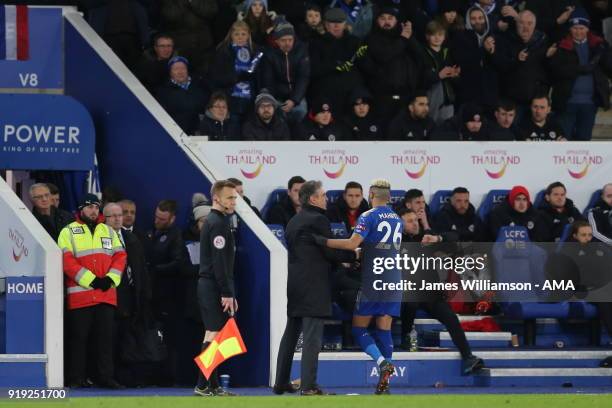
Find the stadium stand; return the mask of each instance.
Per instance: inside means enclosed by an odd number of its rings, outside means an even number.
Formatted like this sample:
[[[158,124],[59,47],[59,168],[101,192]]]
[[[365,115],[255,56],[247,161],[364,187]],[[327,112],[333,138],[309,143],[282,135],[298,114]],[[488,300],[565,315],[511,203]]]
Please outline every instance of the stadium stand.
[[[445,179],[459,175],[482,195],[477,214],[485,223],[492,208],[505,199],[512,184],[524,182],[506,169],[517,169],[528,153],[512,153],[526,144],[496,142],[497,116],[491,114],[499,97],[518,96],[517,127],[530,110],[532,72],[521,72],[531,79],[509,82],[505,67],[523,57],[517,35],[493,30],[497,45],[476,41],[478,27],[458,27],[457,23],[430,24],[447,18],[433,8],[418,13],[424,18],[395,33],[389,47],[410,40],[411,48],[390,63],[378,54],[383,27],[376,26],[384,1],[371,1],[374,28],[359,32],[360,39],[347,32],[322,34],[323,25],[310,27],[303,23],[303,14],[271,17],[263,31],[249,19],[234,30],[254,29],[245,43],[233,43],[229,31],[236,18],[235,11],[207,7],[205,14],[185,10],[177,21],[170,1],[158,13],[135,5],[126,21],[106,21],[107,16],[117,16],[117,2],[90,9],[84,1],[77,9],[3,8],[7,15],[30,13],[31,35],[29,52],[19,48],[0,56],[0,87],[3,107],[11,106],[14,90],[36,96],[62,95],[74,99],[90,118],[97,134],[87,139],[95,153],[82,168],[71,168],[67,158],[58,166],[40,162],[21,168],[17,150],[4,150],[0,156],[0,173],[24,203],[2,199],[15,213],[31,205],[27,192],[31,183],[59,181],[63,207],[74,211],[77,199],[86,192],[102,193],[106,202],[128,197],[138,204],[138,228],[150,229],[158,200],[170,197],[179,201],[181,228],[192,229],[191,193],[209,190],[212,183],[229,175],[241,177],[261,207],[262,218],[288,194],[282,186],[288,174],[276,174],[275,163],[289,162],[296,174],[324,179],[330,204],[342,196],[344,182],[358,174],[360,183],[392,172],[398,181],[391,192],[392,206],[402,200],[406,190],[416,187],[432,193],[429,208],[433,217],[451,194]],[[460,358],[440,323],[421,312],[415,321],[420,353],[396,352],[396,386],[419,387],[442,383],[448,386],[610,386],[612,372],[597,365],[610,352],[594,346],[609,344],[611,334],[601,331],[595,305],[584,301],[560,302],[526,301],[508,298],[490,312],[502,331],[467,333],[470,344],[486,361],[488,369],[471,377],[459,375]],[[265,225],[241,198],[232,226],[237,238],[236,267],[237,291],[241,306],[238,321],[249,351],[228,365],[233,384],[240,386],[270,386],[274,380],[275,358],[286,316],[287,245],[282,225]],[[62,387],[63,373],[57,358],[62,337],[49,328],[62,326],[57,313],[45,315],[47,330],[32,337],[41,347],[21,353],[6,333],[24,320],[12,314],[4,279],[15,273],[23,238],[12,226],[1,246],[11,264],[0,268],[0,387]],[[580,69],[598,84],[608,81],[607,57],[591,65],[575,65],[567,29],[579,19],[592,18],[592,35],[603,36],[601,25],[593,16],[579,14],[562,26],[530,34],[543,39],[543,61],[532,61],[547,94],[552,91],[553,116],[567,128],[575,123],[578,109],[600,127],[609,118],[596,111],[609,106],[609,91],[560,80],[549,69]],[[570,140],[556,164],[544,162],[527,170],[538,175],[537,188],[556,179],[571,183],[586,214],[602,194],[594,188],[610,181],[603,170],[612,159],[611,142],[589,142],[593,129],[564,128]],[[334,303],[324,342],[332,352],[322,353],[319,380],[323,386],[369,387],[377,382],[377,368],[360,353],[338,349],[341,322],[350,321],[353,315]],[[504,227],[493,245],[495,271],[502,281],[539,281],[545,278],[546,251],[516,236],[527,235],[522,227]],[[239,130],[244,120],[264,130],[270,123],[259,109],[272,109],[276,119],[289,124],[294,139],[302,117],[326,128],[333,112],[333,127],[319,144],[267,140],[243,142]],[[448,26],[444,55],[461,50],[461,76],[427,45],[426,26],[429,31]],[[461,153],[460,143],[467,144],[485,159],[455,154],[456,167],[442,175],[434,173],[441,160],[435,153],[440,146]],[[405,140],[386,142],[382,129],[399,122],[406,126]],[[397,153],[376,164],[367,158],[384,144]],[[428,142],[436,127],[457,138],[456,142]],[[226,106],[207,106],[208,97],[215,92],[225,92]],[[431,113],[454,105],[455,114],[434,123]],[[427,110],[407,101],[423,89],[427,95]],[[610,53],[606,43],[590,37],[591,52]],[[459,320],[469,326],[492,316],[462,315]],[[383,9],[400,22],[410,17],[404,9]],[[64,291],[45,282],[44,294],[59,299]],[[338,239],[349,235],[345,224],[332,224],[332,232]],[[573,89],[599,93],[578,104]],[[43,233],[30,217],[24,228],[34,237]],[[273,95],[271,107],[256,98],[265,88]],[[479,160],[503,166],[501,171],[476,168]],[[487,54],[501,64],[480,63],[476,55]],[[48,277],[60,269],[57,261],[44,267]],[[169,39],[171,49],[161,52],[158,38]],[[45,148],[62,148],[63,133]],[[293,159],[299,153],[312,155],[307,164]],[[394,344],[402,344],[398,326],[393,326]],[[546,149],[531,144],[527,150],[543,155]],[[299,353],[293,367],[292,378],[299,376]],[[296,46],[280,41],[287,36],[297,37]],[[37,121],[34,103],[26,122]],[[464,89],[476,89],[476,100],[470,100]],[[568,224],[557,249],[570,237]],[[270,152],[285,142],[288,147],[280,154]],[[471,170],[488,173],[482,183]],[[353,12],[348,15],[350,25],[358,24]],[[538,191],[535,206],[543,199],[543,191]],[[21,76],[31,68],[37,77]],[[17,170],[31,171],[21,180]],[[129,24],[127,35],[120,24]]]

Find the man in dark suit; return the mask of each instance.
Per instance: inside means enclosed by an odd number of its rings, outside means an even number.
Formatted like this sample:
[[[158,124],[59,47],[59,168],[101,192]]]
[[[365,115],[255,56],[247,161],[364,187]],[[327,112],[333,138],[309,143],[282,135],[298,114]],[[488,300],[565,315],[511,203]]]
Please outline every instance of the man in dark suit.
[[[49,187],[43,183],[32,184],[29,190],[31,200],[33,204],[32,212],[34,216],[53,239],[56,243],[61,230],[70,223],[74,221],[75,217],[66,211],[55,207],[52,202],[52,196]]]
[[[321,350],[324,320],[332,315],[331,276],[335,263],[355,261],[354,252],[334,250],[316,245],[312,234],[333,238],[329,221],[325,215],[327,197],[320,181],[306,181],[299,191],[299,198],[302,210],[290,220],[287,226],[286,233],[289,254],[288,283],[287,325],[281,341],[277,363],[276,381],[273,391],[277,394],[288,392],[293,393],[297,391],[289,381],[294,352],[300,332],[304,334],[304,344],[301,361],[301,395],[326,395],[316,384],[316,377],[319,351]]]
[[[123,347],[125,336],[134,336],[136,331],[140,330],[144,331],[151,318],[150,314],[151,288],[149,275],[147,271],[143,245],[134,234],[122,229],[123,219],[123,211],[120,205],[113,203],[107,203],[103,210],[105,221],[118,235],[122,245],[125,249],[127,254],[127,262],[121,284],[117,288],[117,306],[115,319],[116,325],[116,332],[114,336],[117,378],[120,378],[120,382],[131,386],[145,385],[142,378],[138,378],[137,374],[124,364],[121,359],[124,353]]]
[[[137,212],[137,208],[135,202],[129,199],[124,199],[118,202],[121,207],[123,211],[122,231],[126,231],[134,234],[139,240],[143,245],[145,241],[145,232],[135,226]]]

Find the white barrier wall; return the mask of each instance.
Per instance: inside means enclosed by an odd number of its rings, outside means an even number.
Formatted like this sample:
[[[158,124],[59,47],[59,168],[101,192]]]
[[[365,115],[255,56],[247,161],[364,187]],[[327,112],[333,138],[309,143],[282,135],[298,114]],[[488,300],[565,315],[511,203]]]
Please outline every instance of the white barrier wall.
[[[306,179],[322,180],[326,189],[343,189],[347,181],[358,181],[366,187],[373,178],[387,178],[394,189],[420,188],[428,196],[437,190],[465,186],[472,192],[472,203],[477,204],[490,189],[508,189],[517,184],[523,184],[530,190],[533,200],[538,192],[552,182],[561,180],[567,187],[569,196],[581,210],[588,202],[591,193],[607,182],[612,182],[612,143],[608,142],[370,142],[204,142],[192,141],[203,156],[227,177],[235,177],[244,181],[246,194],[257,207],[261,208],[270,192],[277,188],[285,188],[289,177],[300,175]]]
[[[45,316],[45,343],[47,387],[63,387],[63,278],[61,250],[35,218],[27,207],[14,193],[4,180],[0,177],[0,244],[0,279],[9,276],[44,276]]]

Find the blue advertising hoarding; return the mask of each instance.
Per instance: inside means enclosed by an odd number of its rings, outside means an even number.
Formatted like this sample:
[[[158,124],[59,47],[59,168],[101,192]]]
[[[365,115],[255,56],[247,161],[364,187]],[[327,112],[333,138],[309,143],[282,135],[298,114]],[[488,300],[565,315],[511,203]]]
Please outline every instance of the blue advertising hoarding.
[[[44,277],[6,277],[6,354],[25,354],[29,353],[38,354],[44,354]]]
[[[15,170],[90,170],[93,166],[95,143],[95,131],[91,117],[86,109],[72,97],[60,95],[24,94],[0,94],[0,168]]]
[[[63,59],[63,23],[62,10],[58,8],[45,8],[27,7],[27,17],[15,24],[24,26],[22,30],[16,29],[21,33],[25,33],[24,37],[14,41],[15,55],[25,55],[25,59],[11,58],[11,42],[6,40],[4,52],[0,56],[0,88],[7,88],[14,91],[31,89],[64,90]],[[7,15],[11,14],[7,6],[0,5],[1,13]],[[5,31],[9,31],[6,27]]]

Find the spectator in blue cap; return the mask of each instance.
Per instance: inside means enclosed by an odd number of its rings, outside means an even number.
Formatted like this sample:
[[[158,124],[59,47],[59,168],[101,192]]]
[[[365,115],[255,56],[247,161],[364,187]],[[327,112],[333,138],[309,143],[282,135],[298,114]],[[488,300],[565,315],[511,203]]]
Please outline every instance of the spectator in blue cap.
[[[193,82],[189,72],[189,62],[186,58],[179,56],[175,56],[169,60],[168,64],[169,76],[169,81],[157,90],[156,94],[156,98],[168,113],[186,134],[193,135],[199,124],[199,114],[204,111],[206,100],[204,92],[197,84]]]

